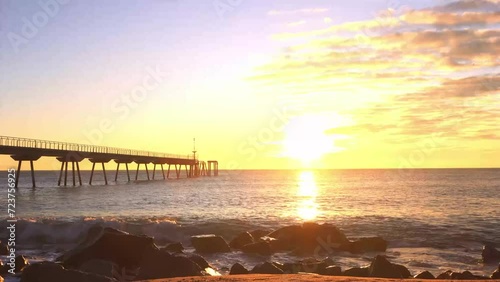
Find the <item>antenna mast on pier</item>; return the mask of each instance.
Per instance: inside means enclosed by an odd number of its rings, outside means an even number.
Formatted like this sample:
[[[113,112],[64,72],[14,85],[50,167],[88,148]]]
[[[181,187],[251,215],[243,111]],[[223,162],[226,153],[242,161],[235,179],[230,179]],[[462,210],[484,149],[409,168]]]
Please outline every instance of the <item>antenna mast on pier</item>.
[[[193,154],[193,159],[196,160],[196,151],[197,153],[196,149],[195,138],[193,138],[193,152],[192,150]]]

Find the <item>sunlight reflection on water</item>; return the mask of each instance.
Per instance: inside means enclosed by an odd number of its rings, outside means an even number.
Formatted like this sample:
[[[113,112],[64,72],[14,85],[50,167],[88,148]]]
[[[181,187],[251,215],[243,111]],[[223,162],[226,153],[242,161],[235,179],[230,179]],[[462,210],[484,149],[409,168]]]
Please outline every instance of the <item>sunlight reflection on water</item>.
[[[318,188],[317,188],[313,172],[309,171],[304,171],[299,174],[298,188],[297,195],[299,198],[297,209],[298,216],[304,220],[313,220],[319,215],[318,206],[316,202],[316,198],[318,194]]]

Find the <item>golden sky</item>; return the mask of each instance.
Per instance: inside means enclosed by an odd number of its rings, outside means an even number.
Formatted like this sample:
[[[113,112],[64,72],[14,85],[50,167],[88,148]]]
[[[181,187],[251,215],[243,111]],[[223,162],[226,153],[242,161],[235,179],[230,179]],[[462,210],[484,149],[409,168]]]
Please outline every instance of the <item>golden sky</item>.
[[[23,33],[25,21],[42,8],[38,6],[5,1],[3,13],[2,50],[0,87],[3,93],[0,99],[1,135],[34,138],[185,154],[192,150],[192,138],[196,137],[200,159],[218,159],[221,169],[347,168],[494,167],[500,167],[500,58],[500,3],[496,0],[461,1],[414,1],[404,4],[381,1],[354,1],[341,7],[326,1],[252,2],[214,7],[203,4],[196,6],[176,1],[132,7],[105,5],[99,9],[92,9],[93,2],[76,2],[63,5],[31,39]],[[46,169],[58,168],[56,163],[47,158],[36,165]],[[15,164],[9,157],[1,156],[0,167],[5,168]]]

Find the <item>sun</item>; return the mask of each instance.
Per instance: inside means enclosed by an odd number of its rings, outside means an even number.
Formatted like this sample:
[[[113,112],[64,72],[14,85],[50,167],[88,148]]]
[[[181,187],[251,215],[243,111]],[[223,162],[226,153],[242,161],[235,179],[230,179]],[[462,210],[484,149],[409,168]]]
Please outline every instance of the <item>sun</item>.
[[[301,116],[291,121],[285,128],[285,137],[283,141],[283,156],[299,160],[305,165],[310,165],[311,162],[319,159],[326,154],[340,150],[334,144],[334,138],[325,134],[326,129],[333,127],[331,122],[324,116],[313,115],[309,116]]]

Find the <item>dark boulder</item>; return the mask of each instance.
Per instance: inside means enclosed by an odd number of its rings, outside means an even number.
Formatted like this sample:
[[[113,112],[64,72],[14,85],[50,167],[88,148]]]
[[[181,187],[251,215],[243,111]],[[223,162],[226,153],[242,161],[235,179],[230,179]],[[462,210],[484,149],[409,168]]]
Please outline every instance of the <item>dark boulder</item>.
[[[187,258],[191,260],[197,264],[201,269],[210,268],[208,267],[212,268],[212,267],[202,256],[195,254],[191,254],[187,255]]]
[[[29,265],[29,262],[27,258],[23,255],[18,255],[15,259],[15,273],[23,271],[23,269]]]
[[[20,282],[57,282],[61,281],[82,282],[90,282],[88,281],[97,282],[114,282],[118,281],[112,278],[90,273],[87,273],[75,270],[71,270],[65,269],[62,265],[52,262],[43,262],[37,263],[28,266],[22,273]]]
[[[367,267],[355,267],[346,270],[341,274],[344,276],[363,277],[369,277],[369,268]]]
[[[284,263],[282,268],[281,268],[285,274],[295,274],[303,271],[302,264],[303,263]]]
[[[329,253],[334,250],[339,249],[341,245],[345,245],[348,241],[344,233],[334,226],[329,224],[324,224],[320,225],[316,223],[305,223],[301,225],[283,227],[269,234],[268,236],[277,239],[280,244],[287,247],[287,250],[298,250],[297,253],[305,254],[309,253],[310,254],[314,253],[317,254],[324,252]]]
[[[251,271],[251,273],[256,274],[283,274],[283,270],[282,270],[272,263],[268,262],[264,262],[264,263],[256,265]]]
[[[78,270],[84,272],[96,274],[112,278],[116,273],[120,273],[120,269],[119,269],[118,265],[110,261],[102,260],[98,259],[94,259],[92,260],[88,260],[78,267]]]
[[[229,275],[233,275],[244,274],[248,274],[249,272],[244,266],[238,263],[236,263],[231,267]]]
[[[0,242],[0,255],[8,255],[9,253],[9,248],[7,244],[2,244],[4,243]]]
[[[475,280],[476,278],[472,273],[468,271],[465,271],[461,273],[459,272],[452,272],[451,275],[451,279],[454,280]]]
[[[129,268],[138,266],[141,262],[142,254],[146,251],[157,250],[152,237],[131,235],[125,232],[115,229],[107,227],[96,226],[89,229],[86,239],[76,247],[58,258],[66,268],[75,268],[89,260],[96,259],[100,259],[114,262],[120,266]]]
[[[424,271],[414,276],[414,278],[419,279],[435,279],[435,276],[431,273],[428,271]]]
[[[393,267],[394,267],[398,270],[401,275],[402,278],[404,279],[411,278],[412,276],[411,272],[406,267],[402,265],[396,264],[393,263]]]
[[[269,234],[271,232],[267,230],[262,230],[258,229],[260,230],[254,230],[249,232],[252,236],[256,242],[257,241],[261,238]]]
[[[491,275],[490,278],[495,279],[500,279],[500,263],[498,267]]]
[[[181,253],[184,249],[182,243],[178,242],[174,243],[171,243],[162,248],[161,250],[170,252],[175,253]]]
[[[320,274],[324,275],[333,276],[338,276],[342,275],[341,267],[337,266],[330,266],[326,267],[323,273]]]
[[[482,254],[482,259],[484,263],[490,263],[500,261],[500,252],[491,245],[486,245],[484,246],[483,247]]]
[[[436,279],[449,280],[475,280],[478,278],[470,272],[469,271],[459,272],[454,272],[450,270],[447,271],[442,273],[436,277]]]
[[[451,279],[451,276],[453,272],[450,270],[447,271],[442,273],[437,276],[436,279],[440,279],[445,280]]]
[[[390,278],[407,278],[411,277],[411,275],[407,268],[401,265],[393,264],[387,260],[384,256],[378,255],[373,259],[370,265],[369,270],[369,277]]]
[[[277,252],[286,251],[290,249],[290,246],[288,246],[286,241],[282,241],[268,236],[262,236],[258,242],[267,242],[269,245],[273,253]]]
[[[241,250],[245,253],[257,254],[264,255],[271,255],[272,251],[271,247],[269,243],[265,241],[262,241],[254,243],[248,244],[242,247]]]
[[[245,232],[241,233],[232,240],[230,241],[229,246],[232,248],[236,249],[240,249],[244,246],[249,244],[254,243],[254,239],[252,235],[248,232]]]
[[[202,276],[202,270],[200,266],[191,260],[184,256],[175,256],[166,252],[158,250],[149,250],[144,253],[140,266],[140,270],[138,276],[134,279],[139,280],[154,279],[178,277],[195,276]]]
[[[226,241],[220,236],[213,235],[212,233],[208,235],[199,235],[191,237],[191,243],[197,252],[204,253],[213,253],[226,252],[230,252],[230,248]]]
[[[361,238],[355,241],[351,242],[350,242],[346,245],[343,246],[343,249],[349,251],[353,253],[378,252],[385,252],[388,244],[387,241],[380,237],[369,237],[367,238]]]
[[[188,259],[192,261],[198,265],[202,270],[202,272],[205,270],[206,274],[214,276],[214,275],[218,275],[220,274],[216,271],[214,269],[203,257],[197,254],[191,253],[177,253],[175,254],[171,254],[177,257],[183,257]]]
[[[324,274],[326,269],[329,265],[325,262],[307,262],[302,264],[302,272],[320,274]]]

